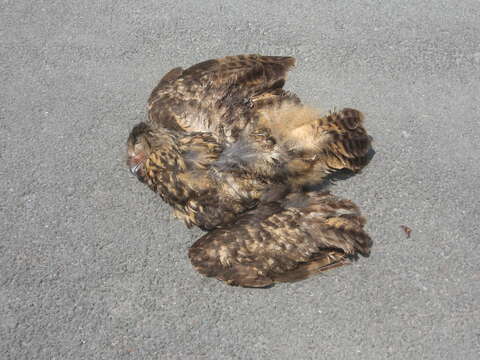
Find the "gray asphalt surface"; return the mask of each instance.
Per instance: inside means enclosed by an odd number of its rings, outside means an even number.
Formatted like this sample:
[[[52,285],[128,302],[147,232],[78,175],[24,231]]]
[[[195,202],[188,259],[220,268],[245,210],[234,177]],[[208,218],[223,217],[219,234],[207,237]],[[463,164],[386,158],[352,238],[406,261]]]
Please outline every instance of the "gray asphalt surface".
[[[193,1],[41,1],[7,0],[0,3],[1,91],[0,346],[0,359],[460,359],[478,359],[480,351],[480,267],[479,263],[480,183],[480,2],[476,1]],[[188,228],[171,216],[169,208],[125,170],[125,143],[130,127],[146,117],[146,99],[160,77],[172,67],[237,53],[294,55],[299,63],[286,85],[308,103],[324,109],[347,106],[361,109],[366,114],[367,128],[375,140],[375,156],[362,174],[331,184],[330,190],[355,201],[369,218],[367,228],[375,242],[371,257],[300,283],[279,285],[267,290],[233,288],[195,273],[187,259],[187,249],[202,233]],[[399,225],[412,227],[412,237],[407,239]]]

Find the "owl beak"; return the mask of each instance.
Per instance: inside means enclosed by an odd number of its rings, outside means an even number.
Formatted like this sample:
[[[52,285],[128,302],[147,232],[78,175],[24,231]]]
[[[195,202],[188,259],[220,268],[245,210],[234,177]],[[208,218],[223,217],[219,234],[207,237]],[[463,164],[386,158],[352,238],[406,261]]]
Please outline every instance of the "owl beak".
[[[140,168],[140,167],[142,164],[142,162],[138,162],[140,163],[134,164],[134,165],[129,168],[131,169],[129,169],[132,175],[137,176],[138,176],[138,172]]]
[[[144,155],[138,156],[139,155],[130,157],[127,164],[129,168],[130,173],[134,176],[139,177],[143,175],[142,172],[142,166],[147,158]]]

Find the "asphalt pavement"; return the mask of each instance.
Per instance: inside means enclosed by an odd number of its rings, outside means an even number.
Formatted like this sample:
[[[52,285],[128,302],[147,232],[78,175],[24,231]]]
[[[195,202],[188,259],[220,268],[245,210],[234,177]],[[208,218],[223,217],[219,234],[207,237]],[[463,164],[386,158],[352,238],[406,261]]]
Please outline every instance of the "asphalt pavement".
[[[193,1],[45,1],[5,0],[0,3],[0,195],[0,359],[478,359],[480,355],[480,1]],[[125,166],[125,144],[131,126],[146,118],[146,98],[164,73],[175,66],[188,66],[207,59],[242,53],[296,56],[299,65],[291,72],[286,88],[295,91],[304,102],[323,109],[353,107],[364,111],[367,129],[374,138],[375,155],[363,173],[327,184],[332,193],[354,200],[368,218],[367,228],[374,241],[371,257],[304,281],[263,290],[231,287],[195,273],[187,257],[187,249],[203,232],[188,229],[171,215],[169,207],[129,174]],[[409,239],[400,226],[413,229]]]

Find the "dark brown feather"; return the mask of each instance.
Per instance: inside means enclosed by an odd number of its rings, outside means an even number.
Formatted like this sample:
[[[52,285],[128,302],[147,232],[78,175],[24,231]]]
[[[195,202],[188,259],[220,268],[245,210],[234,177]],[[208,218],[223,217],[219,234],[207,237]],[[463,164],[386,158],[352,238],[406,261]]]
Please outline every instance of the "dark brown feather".
[[[229,141],[235,140],[240,130],[244,128],[252,118],[252,106],[255,96],[270,92],[274,92],[281,88],[285,82],[287,72],[295,63],[295,59],[290,57],[278,57],[254,55],[240,55],[205,61],[183,71],[181,68],[174,69],[166,75],[152,92],[148,102],[150,122],[170,129],[190,131],[208,131]],[[283,97],[291,96],[284,92]]]
[[[319,272],[345,264],[348,258],[354,257],[358,254],[369,255],[371,240],[363,228],[365,221],[357,207],[351,201],[340,199],[327,193],[296,193],[290,195],[283,200],[264,204],[242,215],[230,226],[214,230],[200,238],[189,250],[189,257],[194,267],[203,275],[225,281],[229,284],[250,287],[265,287],[277,282],[287,282],[301,280]]]

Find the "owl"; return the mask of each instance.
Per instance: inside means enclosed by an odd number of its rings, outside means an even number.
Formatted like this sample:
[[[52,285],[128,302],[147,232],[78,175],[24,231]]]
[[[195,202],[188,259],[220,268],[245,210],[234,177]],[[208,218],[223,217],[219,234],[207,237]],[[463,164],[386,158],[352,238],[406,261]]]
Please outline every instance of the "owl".
[[[295,58],[257,55],[240,55],[202,62],[187,69],[175,68],[166,74],[152,92],[148,101],[148,120],[133,127],[127,141],[127,164],[131,172],[172,207],[176,215],[190,227],[195,226],[210,232],[192,246],[188,254],[194,266],[200,273],[223,280],[232,285],[263,287],[276,282],[299,280],[319,271],[341,265],[358,253],[367,255],[370,247],[370,239],[363,229],[365,221],[355,204],[326,193],[306,192],[307,188],[318,184],[331,172],[343,169],[358,172],[367,164],[371,147],[371,138],[364,129],[362,113],[349,108],[324,114],[302,103],[296,95],[284,89],[287,73],[295,64]]]

